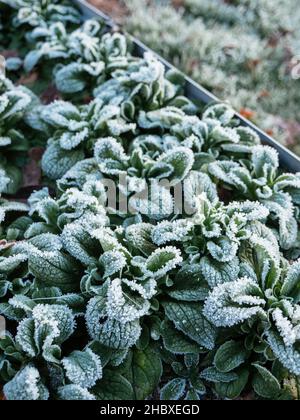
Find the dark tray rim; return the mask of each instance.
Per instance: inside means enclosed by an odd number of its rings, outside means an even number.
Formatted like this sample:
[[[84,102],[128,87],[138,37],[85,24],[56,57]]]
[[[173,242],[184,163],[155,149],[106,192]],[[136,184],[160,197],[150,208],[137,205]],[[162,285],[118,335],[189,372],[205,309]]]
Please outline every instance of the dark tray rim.
[[[300,158],[254,124],[236,111],[236,117],[240,120],[241,124],[254,130],[259,136],[263,144],[269,145],[276,149],[279,154],[280,162],[282,167],[292,172],[300,172]],[[218,98],[188,76],[184,75],[186,81],[185,90],[185,94],[189,99],[201,101],[205,104],[212,102],[220,101]],[[118,26],[110,17],[85,0],[72,0],[81,9],[83,17],[84,18],[98,17],[105,21],[105,22],[109,28],[114,28]],[[119,29],[129,37],[135,49],[135,51],[138,56],[142,56],[146,52],[150,52],[156,56],[160,62],[162,62],[167,69],[175,69],[175,67],[143,43],[122,29]]]

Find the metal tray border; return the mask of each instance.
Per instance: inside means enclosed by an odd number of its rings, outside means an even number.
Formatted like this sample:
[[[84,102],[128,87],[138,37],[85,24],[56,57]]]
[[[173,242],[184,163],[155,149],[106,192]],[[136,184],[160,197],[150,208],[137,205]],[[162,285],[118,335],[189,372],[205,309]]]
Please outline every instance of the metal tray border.
[[[259,136],[263,144],[269,145],[276,149],[279,154],[281,166],[286,169],[292,172],[300,172],[300,158],[263,131],[254,124],[245,118],[236,111],[236,117],[240,120],[242,125],[253,129]],[[199,84],[197,83],[187,76],[185,76],[186,83],[185,88],[185,94],[189,99],[201,101],[205,104],[216,101],[219,101],[219,99]],[[117,26],[111,18],[85,0],[73,0],[74,3],[81,9],[83,18],[86,19],[94,17],[98,17],[105,21],[108,27],[112,29]],[[146,52],[150,52],[156,56],[164,65],[167,69],[174,69],[176,68],[140,41],[123,30],[129,38],[130,38],[135,50],[135,52],[138,56],[142,56]]]

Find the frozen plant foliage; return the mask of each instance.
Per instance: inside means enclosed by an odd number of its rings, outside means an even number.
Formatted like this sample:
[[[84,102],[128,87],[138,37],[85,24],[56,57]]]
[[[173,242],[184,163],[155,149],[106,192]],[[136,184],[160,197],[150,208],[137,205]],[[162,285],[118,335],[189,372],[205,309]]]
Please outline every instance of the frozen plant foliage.
[[[18,189],[21,183],[22,177],[21,172],[16,163],[25,156],[29,147],[29,140],[24,133],[24,117],[33,101],[33,95],[24,88],[14,86],[11,81],[0,74],[0,168],[6,172],[10,180],[2,191],[9,193],[15,193]]]
[[[47,27],[50,22],[65,21],[63,22],[77,24],[81,21],[79,12],[66,1],[56,0],[52,1],[46,0],[1,0],[1,3],[7,5],[13,9],[14,11],[13,23],[17,28],[24,25],[35,28],[36,26]]]
[[[10,178],[8,178],[6,172],[2,169],[0,167],[0,227],[3,222],[4,222],[6,214],[6,213],[11,211],[18,212],[26,212],[28,211],[28,207],[26,204],[22,203],[15,202],[9,201],[1,197],[1,196],[3,192],[7,192],[7,186],[8,186],[10,182]]]
[[[266,260],[261,253],[265,251],[262,247],[253,251],[258,263],[254,274],[255,278],[249,278],[245,277],[232,282],[226,283],[216,286],[210,294],[205,304],[204,315],[216,326],[229,328],[251,321],[260,324],[265,331],[266,343],[279,359],[284,366],[298,376],[300,370],[298,345],[299,341],[299,305],[292,288],[288,289],[288,284],[292,285],[291,279],[297,272],[299,276],[299,262],[294,263],[289,269],[287,273],[279,268],[271,259]],[[285,285],[280,290],[281,284]],[[273,287],[269,288],[272,283]]]
[[[28,31],[25,43],[30,50],[25,63],[42,81],[76,93],[53,101],[43,94],[40,103],[27,89],[17,88],[3,77],[0,106],[2,149],[0,168],[0,314],[7,328],[0,342],[0,387],[7,400],[146,400],[158,394],[162,400],[178,399],[197,400],[213,395],[221,399],[236,399],[249,391],[256,397],[269,400],[296,399],[300,372],[300,305],[299,174],[285,174],[273,148],[262,146],[256,132],[241,126],[232,107],[218,102],[201,109],[183,95],[184,78],[176,71],[166,71],[153,54],[138,58],[132,55],[123,34],[104,32],[102,23],[89,21],[77,28],[48,13],[51,7],[71,7],[64,1],[51,3],[44,1],[30,4],[46,22],[30,20],[18,27]],[[38,172],[41,158],[41,181],[15,190],[16,197],[10,197],[8,187],[18,166]],[[19,150],[35,158],[27,165],[19,159]],[[31,149],[31,142],[44,148],[43,158],[39,149]],[[27,145],[17,139],[21,136],[29,140]],[[34,89],[40,91],[39,81],[34,83]],[[248,0],[241,0],[239,4],[249,6]],[[217,60],[219,68],[223,69],[223,60]],[[245,57],[253,53],[252,44]]]
[[[271,217],[278,221],[281,246],[285,249],[291,248],[296,241],[298,228],[297,224],[298,204],[298,200],[296,193],[300,185],[299,174],[280,174],[278,154],[275,150],[267,146],[257,146],[253,148],[251,159],[248,165],[244,165],[231,161],[222,161],[211,163],[208,168],[210,174],[220,180],[224,185],[237,191],[238,196],[260,201],[265,206],[269,209]]]
[[[127,0],[126,5],[129,11],[129,16],[124,17],[122,22],[126,29],[184,72],[211,91],[218,97],[230,101],[233,106],[265,130],[270,130],[275,137],[298,152],[297,135],[292,127],[296,127],[299,116],[297,109],[299,98],[298,82],[299,70],[299,53],[298,42],[299,36],[297,0],[281,1],[241,0],[227,2],[223,0],[186,0],[179,2],[181,7],[177,8],[178,2],[164,1]],[[287,94],[289,98],[288,105],[286,101]]]
[[[63,91],[68,92],[74,92],[79,91],[85,87],[84,80],[80,81],[82,74],[99,78],[104,71],[105,65],[98,40],[98,36],[102,33],[103,28],[100,22],[90,20],[84,23],[82,27],[69,34],[62,22],[54,23],[48,28],[44,28],[38,27],[33,30],[30,37],[33,42],[36,42],[36,48],[28,53],[24,61],[24,67],[26,71],[30,71],[42,61],[53,61],[54,64],[58,63],[62,66],[58,71],[56,78],[57,85],[62,87]],[[62,76],[67,76],[69,73],[69,78],[66,77],[64,86],[60,81]],[[78,73],[78,79],[76,85],[76,73]],[[77,62],[77,66],[74,66],[75,62]]]

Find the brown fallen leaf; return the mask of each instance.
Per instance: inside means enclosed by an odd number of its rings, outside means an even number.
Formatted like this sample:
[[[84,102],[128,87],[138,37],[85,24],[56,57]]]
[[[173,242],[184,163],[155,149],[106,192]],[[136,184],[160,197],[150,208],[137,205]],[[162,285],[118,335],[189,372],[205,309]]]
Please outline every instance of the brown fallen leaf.
[[[259,97],[262,98],[267,98],[271,97],[271,93],[266,89],[264,89],[260,92]]]
[[[47,105],[53,102],[53,101],[62,99],[61,93],[60,93],[54,85],[49,85],[47,89],[45,90],[41,96],[41,100],[43,104]]]
[[[112,18],[118,22],[118,21],[122,20],[123,17],[127,15],[127,10],[124,4],[124,3],[119,0],[88,0],[91,4],[103,12],[107,14],[112,17]]]
[[[252,71],[256,69],[261,62],[261,60],[259,59],[254,59],[252,60],[247,60],[249,61],[245,64],[247,65],[248,69]]]
[[[38,79],[39,77],[39,73],[36,71],[34,71],[26,75],[24,75],[18,80],[16,84],[19,85],[31,85],[35,83]]]
[[[31,149],[30,149],[28,153],[29,157],[29,162],[25,166],[23,169],[23,183],[22,187],[24,188],[31,187],[38,187],[41,183],[42,176],[40,164],[41,159],[44,152],[44,149],[40,147],[36,147]]]
[[[240,111],[240,113],[243,117],[248,119],[250,120],[254,118],[255,116],[255,112],[252,110],[248,108],[242,108]]]
[[[19,57],[18,51],[16,50],[3,50],[2,52],[1,50],[1,55],[6,59],[10,58],[14,58]]]
[[[179,9],[183,7],[185,5],[185,1],[183,0],[172,0],[172,4],[175,9]]]

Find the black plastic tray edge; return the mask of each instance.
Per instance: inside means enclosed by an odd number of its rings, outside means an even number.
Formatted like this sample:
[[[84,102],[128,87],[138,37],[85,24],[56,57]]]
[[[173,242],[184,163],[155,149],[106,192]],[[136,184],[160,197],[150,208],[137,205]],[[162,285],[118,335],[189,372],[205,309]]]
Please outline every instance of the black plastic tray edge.
[[[275,148],[279,154],[281,166],[291,172],[300,172],[300,158],[260,129],[255,125],[238,113],[236,111],[236,117],[240,120],[242,125],[249,127],[258,133],[262,142]],[[186,81],[185,92],[186,96],[191,99],[201,101],[206,104],[220,100],[207,90],[187,76],[185,76]],[[97,16],[105,21],[108,27],[113,28],[117,26],[111,18],[95,7],[84,0],[73,0],[82,11],[83,18],[91,18]],[[174,69],[174,66],[172,65],[140,41],[131,35],[127,33],[126,34],[131,40],[135,49],[135,53],[139,56],[141,56],[146,52],[150,52],[156,56],[164,65],[168,69]]]

